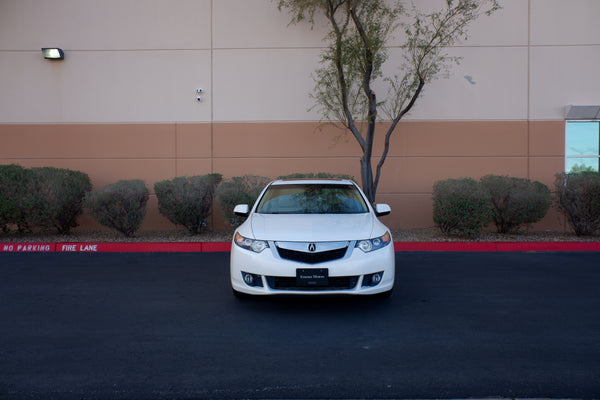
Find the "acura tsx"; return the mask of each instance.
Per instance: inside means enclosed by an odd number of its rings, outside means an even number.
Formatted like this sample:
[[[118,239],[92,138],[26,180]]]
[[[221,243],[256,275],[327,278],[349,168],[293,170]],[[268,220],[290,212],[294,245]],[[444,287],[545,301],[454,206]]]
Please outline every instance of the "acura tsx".
[[[351,180],[278,180],[267,185],[253,206],[242,204],[235,207],[234,214],[247,218],[234,233],[230,262],[230,277],[234,295],[308,294],[356,294],[361,295],[380,294],[387,295],[391,293],[394,284],[395,268],[394,248],[390,231],[377,217],[389,214],[391,210],[387,204],[371,205],[357,185]]]

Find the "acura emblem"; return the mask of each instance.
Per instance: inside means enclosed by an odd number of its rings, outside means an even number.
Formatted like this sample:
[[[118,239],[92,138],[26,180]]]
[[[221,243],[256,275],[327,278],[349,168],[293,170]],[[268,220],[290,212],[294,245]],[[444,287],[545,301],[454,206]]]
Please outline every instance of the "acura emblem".
[[[315,243],[309,243],[308,246],[308,251],[310,252],[314,252],[316,251],[316,247]]]

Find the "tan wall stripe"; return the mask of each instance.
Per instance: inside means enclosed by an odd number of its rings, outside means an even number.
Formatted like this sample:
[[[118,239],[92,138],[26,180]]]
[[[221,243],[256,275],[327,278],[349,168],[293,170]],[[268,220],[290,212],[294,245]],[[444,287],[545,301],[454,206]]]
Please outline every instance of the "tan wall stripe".
[[[228,177],[252,174],[272,177],[297,172],[325,172],[350,174],[359,179],[359,148],[352,138],[340,136],[341,132],[331,127],[320,131],[317,123],[214,123],[112,124],[0,124],[0,164],[16,163],[25,166],[53,166],[80,170],[89,174],[96,188],[123,179],[143,179],[151,190],[155,182],[173,177],[218,172]],[[436,180],[469,176],[475,178],[488,174],[502,174],[539,180],[552,188],[555,173],[562,171],[564,164],[564,121],[481,121],[415,122],[402,122],[392,140],[392,145],[379,188],[379,202],[389,202],[394,212],[384,221],[394,228],[419,228],[433,226],[431,196],[432,185]],[[156,201],[153,197],[143,229],[171,228],[171,224],[158,214]],[[538,229],[564,229],[564,222],[554,210],[538,225]],[[88,218],[83,218],[83,228],[96,227]],[[223,221],[216,216],[215,227],[224,227]],[[381,154],[381,139],[374,154]]]

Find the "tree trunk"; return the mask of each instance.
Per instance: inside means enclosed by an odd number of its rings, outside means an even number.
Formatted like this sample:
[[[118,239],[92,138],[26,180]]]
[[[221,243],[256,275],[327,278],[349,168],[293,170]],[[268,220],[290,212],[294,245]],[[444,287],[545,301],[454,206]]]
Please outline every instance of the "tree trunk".
[[[362,185],[363,191],[370,203],[373,205],[375,201],[375,189],[373,183],[373,173],[370,154],[364,153],[361,159],[361,173]]]

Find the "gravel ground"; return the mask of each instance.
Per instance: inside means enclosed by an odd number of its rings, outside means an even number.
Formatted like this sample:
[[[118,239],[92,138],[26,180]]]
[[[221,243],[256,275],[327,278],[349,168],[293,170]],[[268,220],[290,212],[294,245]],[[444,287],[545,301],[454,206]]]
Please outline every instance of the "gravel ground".
[[[197,242],[230,242],[234,230],[206,231],[197,235],[190,235],[183,229],[177,230],[149,231],[140,231],[134,238],[127,238],[118,232],[109,230],[97,231],[75,230],[70,235],[58,235],[50,231],[44,231],[25,234],[10,233],[6,234],[0,234],[0,242],[45,242],[49,243],[58,242]],[[475,241],[484,242],[560,242],[564,241],[593,242],[600,242],[600,236],[580,237],[568,232],[548,231],[530,231],[517,234],[504,235],[489,231]],[[443,236],[438,228],[392,230],[394,242],[438,242],[461,241],[474,241],[463,238]]]

